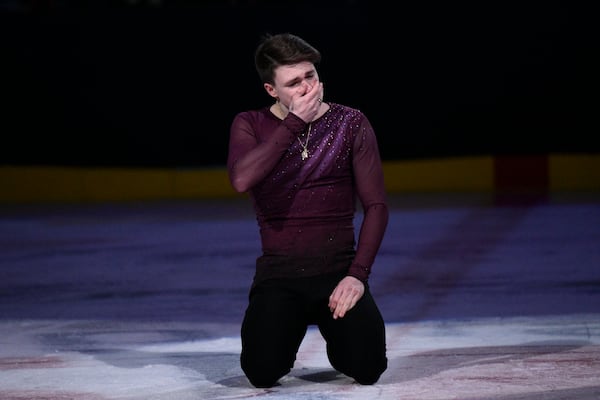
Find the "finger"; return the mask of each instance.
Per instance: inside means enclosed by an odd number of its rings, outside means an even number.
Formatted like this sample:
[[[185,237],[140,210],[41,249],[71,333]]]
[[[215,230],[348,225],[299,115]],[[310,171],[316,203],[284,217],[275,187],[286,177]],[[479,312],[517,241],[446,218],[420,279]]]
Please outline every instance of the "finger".
[[[355,296],[348,294],[338,301],[337,301],[333,311],[333,318],[335,319],[344,317],[347,312],[355,306],[357,300]]]
[[[346,314],[351,308],[350,304],[346,303],[340,303],[336,309],[333,314],[333,319],[343,318]]]
[[[333,319],[335,319],[342,318],[345,314],[346,311],[342,303],[339,303],[335,309],[333,311]]]
[[[334,312],[337,306],[337,303],[334,301],[330,301],[328,307],[329,305],[329,308],[330,312]]]
[[[337,287],[332,294],[330,296],[328,305],[331,312],[334,312],[337,307],[338,307],[338,299],[339,295],[337,293]]]
[[[318,92],[317,101],[319,106],[323,103],[324,99],[324,95],[323,84],[321,83],[319,83],[319,88]]]

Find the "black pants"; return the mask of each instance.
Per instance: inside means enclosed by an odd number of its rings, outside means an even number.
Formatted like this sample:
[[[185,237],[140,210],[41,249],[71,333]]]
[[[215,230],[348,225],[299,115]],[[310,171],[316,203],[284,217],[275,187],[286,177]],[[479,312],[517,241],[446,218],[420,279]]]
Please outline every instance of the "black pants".
[[[327,356],[334,369],[354,379],[361,384],[374,384],[387,367],[385,332],[384,321],[367,285],[363,297],[344,317],[334,320],[328,306],[328,298],[339,281],[343,278],[344,273],[325,276],[295,279],[274,279],[261,282],[250,291],[249,302],[241,328],[242,350],[240,359],[242,369],[251,383],[256,387],[271,387],[282,377],[289,373],[293,367],[297,353],[309,325],[317,325],[326,343]]]

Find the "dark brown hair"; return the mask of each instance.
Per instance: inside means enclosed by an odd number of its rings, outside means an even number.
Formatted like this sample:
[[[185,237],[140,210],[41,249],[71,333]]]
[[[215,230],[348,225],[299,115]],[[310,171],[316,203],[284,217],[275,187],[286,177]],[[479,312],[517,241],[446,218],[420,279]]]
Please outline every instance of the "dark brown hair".
[[[303,39],[295,35],[288,33],[282,33],[273,35],[267,34],[262,40],[255,52],[255,67],[262,82],[274,84],[274,70],[278,67],[284,65],[291,65],[306,61],[310,62],[316,65],[321,61],[321,55],[319,51]]]

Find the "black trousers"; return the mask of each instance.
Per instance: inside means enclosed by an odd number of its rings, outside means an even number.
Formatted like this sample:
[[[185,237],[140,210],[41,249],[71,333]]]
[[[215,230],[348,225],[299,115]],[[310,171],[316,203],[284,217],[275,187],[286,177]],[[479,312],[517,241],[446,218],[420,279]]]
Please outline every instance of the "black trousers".
[[[242,369],[251,383],[256,387],[270,387],[276,384],[279,379],[289,373],[293,367],[299,347],[310,325],[316,325],[325,340],[328,359],[334,369],[354,379],[358,383],[367,385],[375,383],[387,367],[385,328],[384,320],[366,284],[363,298],[343,317],[334,320],[328,306],[329,297],[335,287],[345,274],[329,274],[331,275],[296,279],[274,279],[261,282],[250,291],[249,302],[241,328],[242,351],[240,359]]]

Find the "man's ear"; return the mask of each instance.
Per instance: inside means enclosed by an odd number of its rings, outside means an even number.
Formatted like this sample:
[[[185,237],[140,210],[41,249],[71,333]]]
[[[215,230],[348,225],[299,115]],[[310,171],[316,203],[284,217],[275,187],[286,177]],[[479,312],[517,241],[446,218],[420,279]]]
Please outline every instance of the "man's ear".
[[[272,97],[276,99],[278,99],[277,91],[276,90],[272,85],[268,83],[264,83],[264,85],[263,85],[267,93]]]

